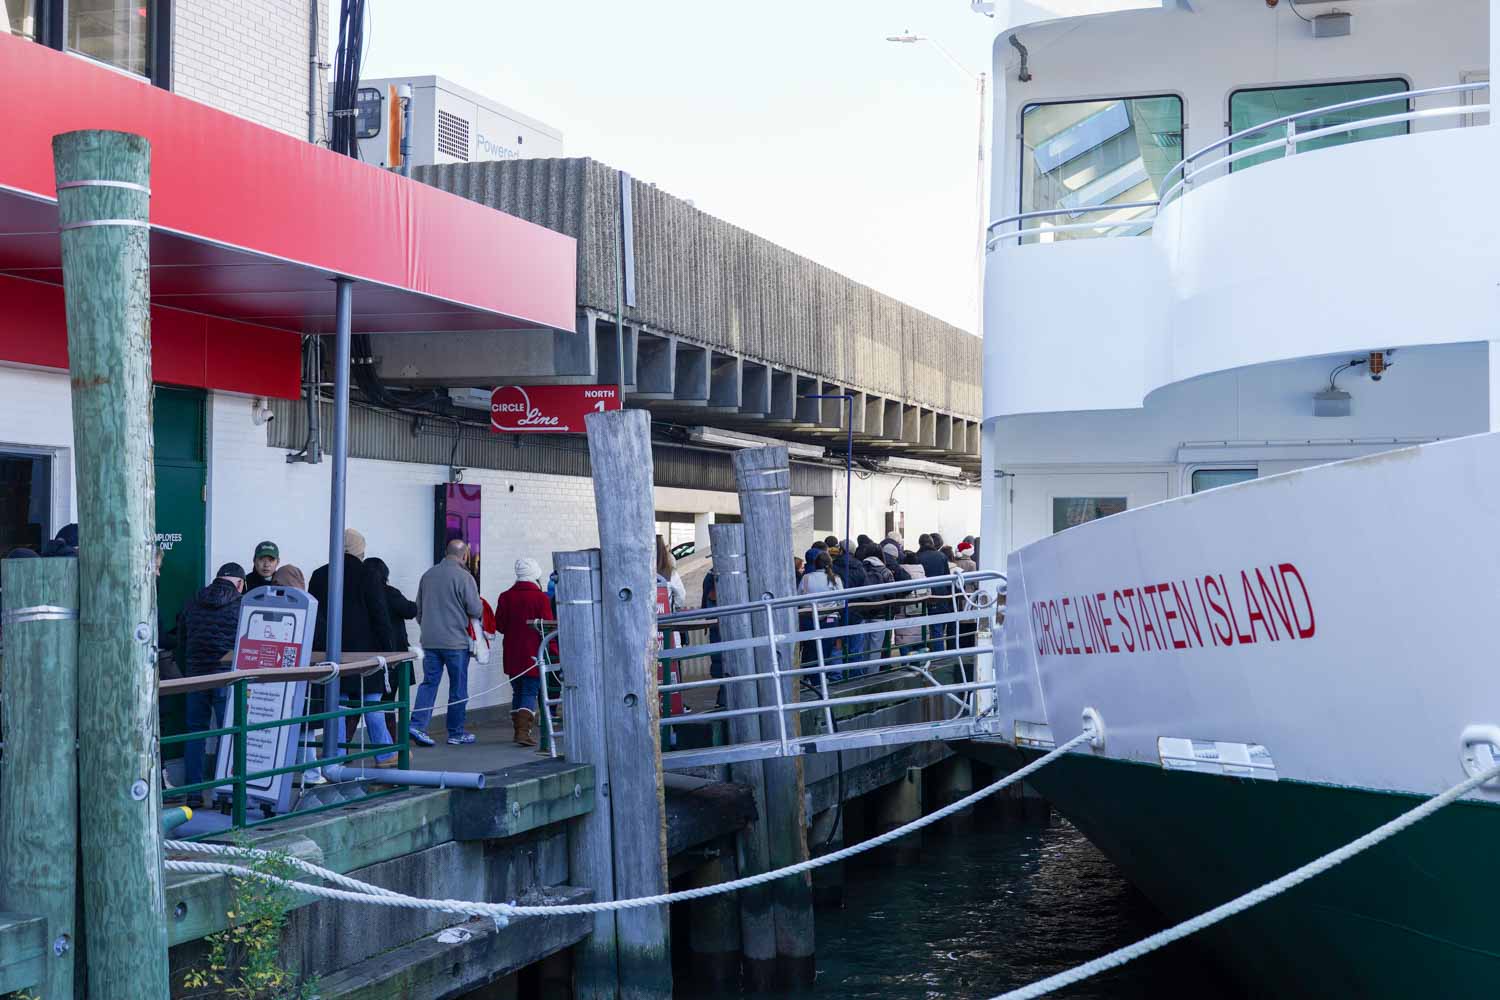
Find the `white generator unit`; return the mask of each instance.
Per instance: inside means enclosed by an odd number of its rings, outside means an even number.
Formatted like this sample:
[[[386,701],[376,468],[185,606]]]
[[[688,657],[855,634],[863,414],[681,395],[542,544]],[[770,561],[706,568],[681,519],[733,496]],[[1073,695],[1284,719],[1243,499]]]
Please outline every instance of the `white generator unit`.
[[[424,165],[563,156],[563,139],[561,131],[437,76],[362,80],[357,99],[357,131],[362,161],[389,167],[387,127],[390,120],[390,88],[409,84],[412,94],[410,152],[412,165]]]

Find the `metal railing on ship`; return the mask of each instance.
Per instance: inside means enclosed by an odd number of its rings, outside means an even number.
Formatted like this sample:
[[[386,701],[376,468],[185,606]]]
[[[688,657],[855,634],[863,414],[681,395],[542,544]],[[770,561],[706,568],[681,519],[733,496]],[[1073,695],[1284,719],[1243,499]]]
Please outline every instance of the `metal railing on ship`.
[[[1176,178],[1157,200],[1020,212],[992,221],[987,227],[986,250],[992,250],[1002,242],[1052,234],[1094,232],[1097,236],[1138,235],[1150,229],[1156,214],[1122,219],[1108,219],[1097,222],[1023,227],[1011,232],[996,232],[1004,227],[1040,219],[1140,209],[1159,210],[1209,172],[1225,169],[1242,160],[1283,149],[1288,156],[1297,154],[1297,146],[1362,129],[1387,125],[1448,118],[1463,118],[1490,112],[1489,104],[1470,104],[1417,110],[1410,107],[1403,113],[1355,119],[1299,133],[1295,130],[1298,122],[1343,111],[1401,100],[1410,103],[1421,98],[1489,90],[1488,80],[1373,96],[1306,110],[1277,118],[1231,134],[1185,156],[1162,177],[1163,185]],[[1279,127],[1285,134],[1237,151],[1232,148],[1235,144]],[[1201,164],[1199,160],[1213,153],[1221,154]],[[1125,235],[1115,231],[1124,229],[1136,230]]]

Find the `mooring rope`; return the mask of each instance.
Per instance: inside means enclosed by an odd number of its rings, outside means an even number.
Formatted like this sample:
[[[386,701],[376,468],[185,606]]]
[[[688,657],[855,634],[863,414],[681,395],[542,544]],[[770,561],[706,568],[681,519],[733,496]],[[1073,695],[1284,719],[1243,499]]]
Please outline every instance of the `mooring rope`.
[[[1066,971],[998,996],[991,1000],[1032,1000],[1123,965],[1267,901],[1385,841],[1457,800],[1488,781],[1500,777],[1500,764],[1485,772],[1471,777],[1345,845],[1268,883],[1195,917]]]
[[[940,821],[1032,775],[1054,761],[1094,738],[1094,732],[1087,730],[1043,756],[991,784],[910,823],[849,847],[783,868],[717,884],[640,898],[569,904],[523,906],[510,903],[428,899],[405,895],[365,883],[291,856],[233,845],[164,840],[165,851],[224,856],[255,860],[274,860],[345,888],[339,889],[311,884],[228,863],[167,860],[164,867],[168,872],[220,874],[265,881],[320,898],[488,917],[501,921],[512,917],[603,913],[683,902],[760,885],[833,864],[894,841]]]

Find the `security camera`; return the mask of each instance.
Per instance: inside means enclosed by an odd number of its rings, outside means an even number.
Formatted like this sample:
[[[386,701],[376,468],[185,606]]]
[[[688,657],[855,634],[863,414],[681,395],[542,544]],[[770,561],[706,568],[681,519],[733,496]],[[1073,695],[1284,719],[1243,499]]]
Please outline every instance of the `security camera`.
[[[257,396],[251,403],[251,415],[252,423],[257,427],[266,425],[276,418],[268,400]]]

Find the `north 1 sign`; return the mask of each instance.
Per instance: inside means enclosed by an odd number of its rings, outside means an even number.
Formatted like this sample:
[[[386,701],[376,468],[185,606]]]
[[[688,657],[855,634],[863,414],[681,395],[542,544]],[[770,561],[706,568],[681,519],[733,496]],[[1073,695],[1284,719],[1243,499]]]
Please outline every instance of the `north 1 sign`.
[[[491,431],[502,433],[585,433],[584,417],[589,413],[621,409],[618,387],[614,385],[509,385],[494,388],[491,398]]]

